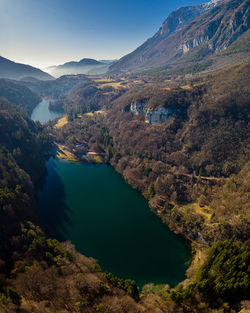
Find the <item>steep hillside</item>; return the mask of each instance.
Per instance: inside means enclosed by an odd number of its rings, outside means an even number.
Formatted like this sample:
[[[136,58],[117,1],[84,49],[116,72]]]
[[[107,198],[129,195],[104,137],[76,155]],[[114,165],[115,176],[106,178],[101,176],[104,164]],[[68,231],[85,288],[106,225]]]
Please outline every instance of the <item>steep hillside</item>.
[[[53,77],[47,73],[44,72],[37,68],[27,65],[19,63],[16,63],[0,56],[0,78],[5,78],[17,80],[21,79],[26,76],[33,77],[40,80],[49,80],[53,79]]]
[[[232,238],[234,235],[244,241],[248,235],[249,227],[247,220],[236,218],[237,213],[247,217],[250,209],[244,206],[244,202],[233,211],[222,208],[230,203],[226,198],[223,205],[218,202],[212,206],[211,202],[214,195],[226,181],[226,178],[239,172],[249,160],[249,64],[231,68],[216,74],[209,78],[206,84],[186,90],[181,89],[166,91],[138,91],[125,94],[117,100],[111,115],[107,115],[107,132],[105,136],[109,136],[108,153],[112,163],[134,187],[143,192],[157,212],[168,224],[172,218],[171,227],[179,232],[184,233],[191,239],[200,242]],[[134,106],[135,102],[144,106],[148,110],[134,112]],[[148,123],[148,113],[153,114],[156,125]],[[238,226],[242,231],[241,236],[238,230]],[[180,229],[175,228],[179,222]],[[211,215],[215,216],[211,223]],[[161,120],[165,113],[166,118]]]
[[[131,89],[115,100],[110,111],[104,116],[87,117],[79,118],[63,127],[63,131],[58,132],[57,137],[58,141],[73,150],[78,143],[88,144],[89,150],[93,150],[102,155],[106,153],[105,160],[111,163],[126,179],[132,186],[142,192],[159,215],[165,221],[176,231],[199,243],[210,243],[216,239],[220,240],[228,239],[235,235],[237,239],[244,241],[248,235],[249,227],[247,220],[236,217],[233,210],[226,210],[220,205],[212,201],[230,176],[239,173],[249,160],[249,126],[248,122],[249,108],[249,64],[233,67],[206,78],[206,82],[200,85],[186,88],[172,88],[150,87]],[[248,215],[243,201],[237,208],[237,214]],[[224,200],[225,206],[229,207],[230,201]],[[211,224],[211,216],[215,217]]]
[[[124,91],[121,89],[115,89],[109,86],[101,88],[97,83],[90,79],[86,79],[75,86],[67,93],[61,103],[61,107],[63,107],[66,112],[73,111],[81,114],[85,113],[99,110],[105,106],[107,106],[115,99],[121,95]],[[57,102],[60,103],[60,101]]]
[[[112,312],[143,312],[141,305],[137,303],[139,295],[135,282],[131,280],[123,280],[115,277],[109,273],[103,273],[94,259],[85,257],[76,252],[73,246],[69,243],[60,243],[56,240],[47,238],[41,229],[32,223],[41,223],[35,196],[34,184],[45,170],[45,163],[51,143],[45,129],[39,124],[33,122],[26,116],[16,110],[15,106],[5,100],[0,100],[0,220],[0,311],[8,313],[15,312],[41,312],[69,312],[103,312],[107,309]]]
[[[25,87],[14,81],[2,79],[0,79],[0,98],[4,98],[11,102],[15,104],[21,109],[25,110],[28,114],[32,114],[31,113],[34,108],[41,100],[41,98],[36,94],[32,92],[29,88]]]
[[[33,183],[44,173],[45,169],[44,165],[46,158],[47,152],[50,146],[50,142],[42,127],[34,123],[25,115],[17,111],[15,106],[5,100],[0,100],[0,193],[0,213],[1,217],[0,230],[1,241],[0,246],[0,263],[5,262],[7,272],[12,264],[12,248],[11,239],[17,232],[17,223],[23,221],[27,218],[36,219],[37,212],[37,208],[35,200]],[[1,278],[0,280],[0,289],[1,287]]]
[[[27,114],[24,114],[17,109],[14,105],[5,100],[1,100],[0,105],[0,131],[1,135],[0,140],[0,145],[4,147],[9,153],[13,155],[18,166],[27,172],[31,177],[34,180],[38,178],[44,170],[43,164],[48,154],[48,150],[50,147],[50,141],[47,134],[40,125],[31,121]]]
[[[249,239],[250,227],[249,194],[250,190],[249,179],[249,85],[249,64],[242,64],[211,74],[198,84],[169,88],[162,85],[146,86],[129,90],[112,102],[105,114],[89,114],[76,117],[59,129],[51,129],[57,141],[82,160],[87,151],[94,151],[105,162],[110,164],[136,189],[143,194],[156,214],[175,232],[186,238],[198,252],[188,273],[187,280],[171,290],[166,286],[155,286],[151,284],[144,286],[140,295],[144,312],[239,312],[245,307],[249,309],[249,302],[240,300],[249,300],[249,266],[250,262]]]
[[[250,23],[249,0],[222,0],[211,7],[207,7],[205,12],[204,6],[182,8],[172,13],[163,24],[163,25],[156,35],[148,40],[133,52],[119,60],[110,67],[110,72],[134,72],[139,70],[143,70],[155,67],[163,67],[172,64],[172,67],[189,62],[199,62],[204,60],[208,57],[221,51],[228,47],[249,28]],[[195,57],[191,54],[195,52]]]
[[[202,116],[207,116],[208,132],[217,134],[220,129],[235,141],[224,152],[225,144],[229,143],[227,139],[213,148],[228,161],[226,153],[230,154],[238,144],[239,132],[227,127],[232,122],[236,128],[240,126],[243,140],[247,106],[248,86],[242,89],[242,83],[247,81],[248,68],[237,67],[220,74],[217,78],[226,82],[219,89],[213,77],[209,86],[187,91],[177,90],[160,94],[155,90],[148,90],[145,95],[151,108],[156,110],[159,105],[175,109],[175,98],[182,109],[174,119],[158,125],[149,125],[139,116],[134,115],[128,111],[130,101],[145,100],[137,91],[131,99],[131,94],[116,101],[111,115],[95,117],[83,116],[80,124],[69,122],[59,136],[68,136],[70,141],[88,136],[88,142],[107,152],[107,160],[126,177],[129,182],[138,189],[146,187],[146,195],[152,204],[158,197],[171,196],[171,201],[176,201],[176,205],[172,210],[165,205],[160,213],[176,226],[185,226],[181,233],[195,237],[196,232],[200,234],[196,241],[204,240],[201,235],[208,234],[205,240],[213,242],[218,239],[231,238],[238,242],[226,241],[213,243],[211,249],[202,251],[195,260],[188,276],[188,281],[171,290],[168,285],[156,286],[148,283],[140,292],[134,281],[120,279],[109,273],[103,273],[95,260],[79,254],[69,242],[60,243],[56,240],[47,238],[41,228],[34,225],[37,220],[38,212],[34,195],[34,174],[44,167],[45,155],[50,145],[44,128],[18,112],[13,105],[5,101],[0,101],[0,133],[4,135],[0,139],[0,311],[5,312],[47,313],[66,312],[137,313],[230,312],[239,312],[242,308],[247,308],[250,288],[249,283],[249,270],[250,254],[249,247],[242,243],[248,240],[247,221],[247,199],[249,192],[249,166],[243,157],[241,170],[230,168],[228,174],[235,173],[221,189],[215,177],[205,177],[206,172],[191,176],[178,162],[185,164],[175,153],[172,160],[159,160],[164,153],[170,153],[166,149],[172,140],[177,142],[174,148],[181,149],[181,141],[190,148],[182,153],[191,155],[199,150],[199,141],[194,142],[195,150],[191,149],[189,135],[194,133],[194,138],[202,127],[203,120],[197,123]],[[201,213],[210,216],[210,210],[214,210],[214,217],[209,220],[192,212],[191,208],[187,209],[187,214],[178,207],[179,201],[176,196],[177,191],[185,194],[187,186],[193,197],[202,192],[205,197],[202,201],[211,201],[208,195],[214,194],[208,212]],[[142,150],[133,144],[135,139],[133,134],[138,137],[145,135],[140,141]],[[161,137],[158,141],[156,134],[165,133],[167,142],[166,146]],[[215,95],[212,102],[207,101],[208,89]],[[177,178],[184,185],[182,190],[172,188],[178,187]],[[241,159],[241,152],[239,148],[236,158]],[[192,121],[190,130],[187,124],[188,120]],[[208,151],[207,160],[212,160]],[[218,96],[226,93],[226,98]],[[217,171],[223,166],[219,164]],[[31,173],[32,181],[27,173]],[[246,145],[244,139],[241,145]],[[191,106],[191,110],[184,109]],[[204,98],[205,102],[199,101]]]
[[[15,82],[17,83],[23,86],[24,86],[28,87],[31,91],[35,93],[41,97],[47,97],[55,99],[57,99],[64,95],[71,89],[79,83],[88,80],[88,78],[84,75],[79,75],[81,74],[77,75],[69,75],[61,76],[61,77],[54,80],[46,81],[27,81]]]

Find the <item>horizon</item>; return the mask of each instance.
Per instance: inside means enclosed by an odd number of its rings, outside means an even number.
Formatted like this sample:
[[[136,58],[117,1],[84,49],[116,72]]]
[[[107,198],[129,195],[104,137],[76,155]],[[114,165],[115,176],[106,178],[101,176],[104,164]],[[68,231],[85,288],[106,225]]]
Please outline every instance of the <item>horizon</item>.
[[[194,0],[166,0],[160,0],[156,3],[150,0],[146,1],[140,0],[135,3],[131,0],[125,2],[109,0],[104,3],[98,0],[92,2],[75,0],[69,3],[65,0],[55,0],[51,2],[45,0],[41,3],[37,1],[25,0],[21,4],[16,0],[0,0],[0,27],[6,31],[0,34],[0,40],[6,44],[0,50],[1,56],[15,62],[30,65],[44,70],[48,67],[72,61],[78,61],[84,58],[90,58],[98,60],[114,60],[118,59],[134,50],[157,32],[170,13],[180,7],[205,3],[210,1]]]

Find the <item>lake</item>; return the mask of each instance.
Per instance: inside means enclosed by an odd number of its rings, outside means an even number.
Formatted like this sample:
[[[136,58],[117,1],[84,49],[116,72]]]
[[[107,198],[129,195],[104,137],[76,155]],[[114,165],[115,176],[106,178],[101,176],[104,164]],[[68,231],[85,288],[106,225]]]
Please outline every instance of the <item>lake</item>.
[[[62,114],[61,112],[53,111],[49,110],[49,103],[54,100],[50,99],[43,99],[34,109],[32,112],[31,117],[31,119],[35,121],[39,121],[42,123],[44,123],[50,120],[52,120],[58,117],[62,116]]]
[[[94,257],[105,271],[109,271],[120,277],[134,279],[140,287],[147,283],[168,284],[172,287],[184,279],[186,270],[191,258],[191,251],[188,244],[170,231],[150,209],[147,202],[141,194],[128,185],[121,175],[116,172],[112,167],[106,164],[97,165],[86,163],[82,164],[70,162],[51,157],[47,163],[47,176],[42,189],[37,194],[42,215],[49,234],[59,240],[69,240],[75,245],[76,250],[87,256]],[[43,112],[40,120],[44,121]],[[49,114],[49,120],[53,116]]]

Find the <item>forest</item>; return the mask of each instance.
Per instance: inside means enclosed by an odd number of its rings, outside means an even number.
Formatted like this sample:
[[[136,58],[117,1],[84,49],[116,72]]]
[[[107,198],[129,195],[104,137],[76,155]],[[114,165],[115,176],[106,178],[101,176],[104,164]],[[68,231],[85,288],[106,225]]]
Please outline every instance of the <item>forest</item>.
[[[106,87],[100,90],[98,83],[88,79],[64,77],[62,84],[51,82],[27,82],[15,86],[27,99],[28,106],[7,92],[0,103],[0,213],[1,217],[0,268],[0,309],[4,312],[94,312],[111,312],[238,312],[243,308],[250,292],[249,209],[249,85],[249,64],[245,63],[189,82],[186,87],[179,85],[164,86],[157,82],[129,88]],[[136,189],[143,194],[156,214],[177,234],[189,241],[195,253],[185,281],[171,289],[166,285],[145,285],[140,291],[134,281],[121,279],[110,273],[103,272],[95,260],[78,254],[70,242],[61,243],[48,237],[39,217],[35,188],[45,173],[45,163],[51,154],[55,144],[62,144],[80,160],[85,151],[95,151],[102,161],[111,165]],[[28,102],[36,87],[41,91],[36,97],[57,95],[57,103],[68,118],[64,126],[55,128],[56,120],[43,125],[30,120],[29,115],[32,102]],[[142,103],[151,112],[163,107],[172,112],[165,122],[152,125],[145,122],[145,115],[131,112],[131,103]],[[11,83],[5,89],[14,88]]]
[[[83,143],[90,150],[105,155],[105,161],[110,163],[119,172],[123,175],[128,182],[148,199],[151,206],[163,220],[176,232],[186,236],[190,240],[210,242],[229,239],[235,236],[235,239],[245,241],[249,233],[249,213],[247,209],[247,199],[249,191],[249,101],[249,86],[248,82],[249,63],[225,70],[215,76],[209,76],[198,85],[187,90],[180,88],[174,88],[170,90],[160,90],[155,87],[147,87],[128,91],[113,101],[111,108],[106,115],[87,116],[76,118],[61,129],[57,129],[55,136],[57,141],[66,145],[72,151],[78,143]],[[129,110],[130,104],[135,101],[139,102],[144,101],[150,107],[154,109],[158,106],[172,109],[176,113],[163,124],[149,126],[144,120],[144,115],[135,115]],[[240,183],[241,188],[237,188],[236,182]],[[223,205],[219,202],[224,196]]]

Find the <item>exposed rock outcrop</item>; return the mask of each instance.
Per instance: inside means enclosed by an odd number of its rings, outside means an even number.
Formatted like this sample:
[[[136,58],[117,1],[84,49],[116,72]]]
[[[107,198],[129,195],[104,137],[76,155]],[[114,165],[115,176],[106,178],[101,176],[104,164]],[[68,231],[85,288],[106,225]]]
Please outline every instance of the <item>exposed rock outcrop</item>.
[[[151,125],[159,124],[162,123],[166,122],[169,117],[171,116],[175,116],[176,114],[173,109],[162,107],[161,107],[154,109],[148,107],[148,101],[144,100],[146,101],[136,101],[132,102],[130,106],[130,110],[133,114],[138,115],[144,115],[145,117],[145,122]]]
[[[146,113],[145,119],[145,123],[146,122],[151,125],[154,124],[165,123],[170,116],[175,116],[175,112],[173,110],[164,108],[165,107],[161,107],[154,110],[148,109]]]
[[[141,114],[145,114],[147,110],[147,101],[136,101],[132,102],[130,106],[130,110],[133,114],[137,115]]]

